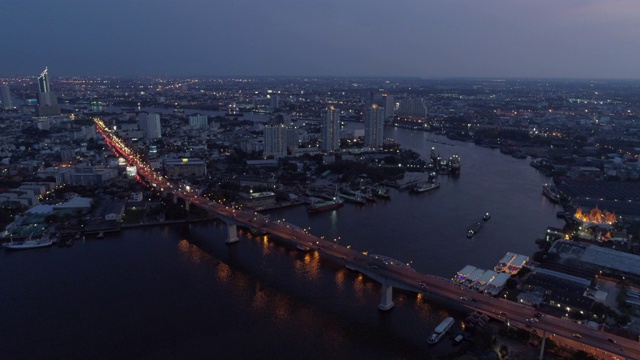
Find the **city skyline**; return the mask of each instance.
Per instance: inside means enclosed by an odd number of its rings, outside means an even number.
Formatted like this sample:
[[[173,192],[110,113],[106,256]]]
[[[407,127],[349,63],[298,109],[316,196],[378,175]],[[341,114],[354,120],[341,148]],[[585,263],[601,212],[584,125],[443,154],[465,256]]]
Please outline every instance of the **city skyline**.
[[[605,2],[572,0],[561,2],[542,1],[514,3],[502,0],[475,2],[400,1],[392,4],[379,1],[317,2],[282,1],[265,3],[251,0],[214,3],[195,0],[186,3],[174,1],[152,2],[145,0],[134,2],[114,1],[99,9],[77,0],[50,2],[27,0],[0,4],[0,20],[13,36],[3,38],[0,60],[3,64],[0,76],[30,75],[37,73],[47,66],[55,70],[55,76],[360,76],[440,78],[461,77],[516,78],[584,78],[639,79],[640,72],[633,60],[639,56],[640,3],[624,0]]]

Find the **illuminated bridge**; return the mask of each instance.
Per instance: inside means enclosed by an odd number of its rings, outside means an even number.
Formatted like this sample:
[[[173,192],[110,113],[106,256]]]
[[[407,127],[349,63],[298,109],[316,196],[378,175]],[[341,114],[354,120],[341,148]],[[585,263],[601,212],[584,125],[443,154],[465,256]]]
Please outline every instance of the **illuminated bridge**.
[[[422,294],[449,305],[480,312],[518,328],[538,331],[546,340],[547,334],[554,337],[554,341],[579,349],[583,349],[599,357],[610,359],[615,355],[619,358],[640,359],[640,344],[635,341],[599,331],[563,318],[544,316],[536,322],[526,321],[534,317],[537,309],[504,299],[491,297],[459,285],[448,279],[418,272],[408,265],[389,257],[361,252],[315,236],[296,226],[282,221],[272,221],[267,217],[254,212],[238,210],[210,200],[198,195],[196,191],[179,185],[158,174],[137,154],[133,151],[98,119],[94,119],[98,131],[114,151],[125,158],[129,164],[136,166],[139,176],[143,177],[157,190],[164,194],[173,196],[174,201],[183,200],[187,208],[191,205],[198,206],[227,224],[226,243],[238,242],[237,225],[259,230],[272,235],[295,246],[299,249],[316,251],[323,257],[345,265],[349,269],[360,272],[381,284],[381,300],[378,309],[389,310],[394,306],[392,294],[394,288]]]

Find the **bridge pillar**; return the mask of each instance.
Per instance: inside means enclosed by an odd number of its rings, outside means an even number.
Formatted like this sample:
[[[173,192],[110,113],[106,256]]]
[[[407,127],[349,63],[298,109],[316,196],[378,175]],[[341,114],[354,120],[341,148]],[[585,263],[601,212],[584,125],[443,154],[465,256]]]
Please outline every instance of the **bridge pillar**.
[[[185,208],[188,212],[190,209],[190,202],[187,200],[185,200]]]
[[[393,299],[392,297],[393,291],[393,287],[387,284],[386,280],[382,282],[381,291],[381,301],[378,307],[381,310],[386,311],[391,309],[394,305]]]
[[[539,359],[542,360],[543,360],[544,356],[545,343],[546,343],[547,332],[545,330],[543,333],[542,339],[540,352]]]
[[[237,233],[237,228],[236,224],[228,223],[227,224],[227,237],[225,241],[227,243],[234,243],[238,241],[239,241],[239,239]]]
[[[177,204],[178,198],[176,194],[173,194],[173,203],[176,204]]]

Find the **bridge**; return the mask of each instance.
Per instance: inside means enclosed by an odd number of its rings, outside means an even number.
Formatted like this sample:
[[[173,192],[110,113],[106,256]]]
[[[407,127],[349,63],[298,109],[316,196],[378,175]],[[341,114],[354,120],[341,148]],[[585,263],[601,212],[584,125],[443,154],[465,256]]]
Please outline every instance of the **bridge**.
[[[192,189],[177,184],[157,173],[137,154],[133,151],[98,119],[94,119],[98,131],[113,150],[126,158],[128,162],[136,167],[139,175],[144,178],[156,189],[164,194],[173,196],[174,201],[183,200],[187,208],[191,205],[200,207],[225,223],[227,227],[226,243],[238,242],[237,226],[256,229],[268,233],[305,251],[316,251],[322,256],[342,264],[351,270],[359,272],[381,284],[381,297],[379,309],[385,311],[393,308],[393,288],[430,296],[442,302],[472,311],[479,312],[506,323],[510,326],[536,332],[544,338],[539,359],[543,358],[544,342],[550,336],[555,341],[577,349],[582,349],[600,358],[607,359],[640,359],[640,344],[636,341],[606,333],[566,319],[551,316],[535,317],[538,309],[501,298],[495,298],[467,288],[448,279],[418,272],[406,264],[390,258],[358,251],[315,236],[292,224],[270,218],[255,212],[239,210],[205,198]]]

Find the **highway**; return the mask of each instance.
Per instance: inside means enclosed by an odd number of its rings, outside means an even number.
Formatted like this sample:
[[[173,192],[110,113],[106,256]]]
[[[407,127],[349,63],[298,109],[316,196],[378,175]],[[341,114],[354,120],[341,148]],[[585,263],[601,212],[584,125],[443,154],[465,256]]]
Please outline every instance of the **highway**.
[[[254,212],[238,210],[210,200],[198,195],[196,191],[175,183],[158,174],[136,154],[132,151],[99,120],[95,119],[97,129],[113,150],[123,155],[129,163],[136,166],[139,175],[143,177],[161,192],[176,196],[211,213],[226,222],[260,230],[289,241],[304,249],[316,251],[321,255],[335,260],[356,269],[365,269],[380,276],[406,285],[405,287],[425,295],[434,294],[444,298],[447,303],[455,302],[471,310],[486,314],[493,318],[507,322],[512,326],[530,331],[535,331],[540,335],[546,331],[554,341],[591,353],[601,358],[640,359],[640,342],[609,334],[566,319],[549,316],[536,317],[537,309],[501,298],[495,298],[467,288],[448,279],[417,272],[407,265],[386,265],[371,262],[370,255],[315,236],[294,225],[279,221],[272,221],[267,217]]]

